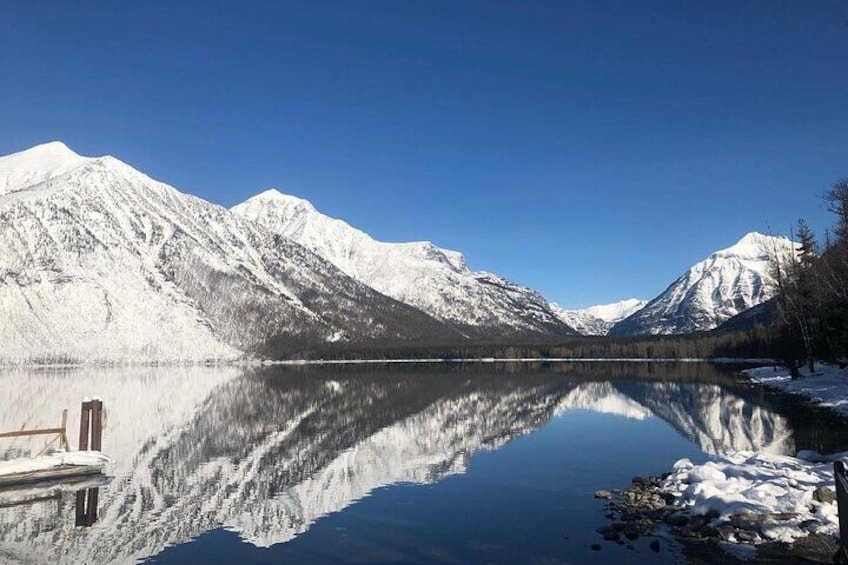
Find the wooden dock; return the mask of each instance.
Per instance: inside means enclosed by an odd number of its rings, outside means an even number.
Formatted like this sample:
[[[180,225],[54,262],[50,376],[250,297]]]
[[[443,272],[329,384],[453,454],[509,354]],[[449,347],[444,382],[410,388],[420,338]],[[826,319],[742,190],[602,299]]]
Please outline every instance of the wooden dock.
[[[86,465],[70,464],[31,471],[0,474],[0,488],[21,485],[29,485],[46,481],[55,481],[65,479],[76,478],[101,474],[104,466],[103,464],[93,465]]]
[[[79,443],[78,451],[70,451],[67,436],[67,410],[63,410],[60,427],[0,432],[0,439],[48,435],[54,436],[35,457],[0,462],[0,488],[10,487],[19,485],[24,486],[49,481],[59,481],[101,474],[109,459],[101,453],[103,421],[103,404],[101,400],[83,401],[81,408]],[[58,442],[59,451],[50,455],[46,452]]]

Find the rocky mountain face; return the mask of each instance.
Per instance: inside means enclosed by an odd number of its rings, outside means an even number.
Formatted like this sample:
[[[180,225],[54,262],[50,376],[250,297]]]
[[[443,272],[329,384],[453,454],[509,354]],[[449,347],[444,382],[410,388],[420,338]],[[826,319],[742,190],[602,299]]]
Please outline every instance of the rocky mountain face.
[[[281,336],[294,343],[319,343],[373,339],[402,340],[433,339],[459,335],[442,323],[347,276],[335,266],[282,235],[274,234],[227,210],[156,181],[113,157],[81,157],[56,141],[0,158],[0,305],[5,316],[0,328],[0,362],[67,362],[197,361],[237,358],[256,349],[271,336]]]
[[[609,304],[592,306],[584,309],[565,309],[555,303],[551,303],[551,307],[555,314],[565,323],[582,335],[600,336],[606,335],[615,324],[635,313],[647,304],[646,300],[632,298]]]
[[[483,337],[545,335],[573,335],[574,331],[554,313],[546,300],[536,292],[491,273],[471,271],[460,253],[438,247],[429,242],[391,243],[378,241],[341,220],[329,217],[321,213],[308,201],[272,189],[262,193],[231,209],[236,215],[251,220],[271,232],[297,242],[333,264],[348,275],[386,295],[419,309],[436,318],[461,329],[467,337]]]
[[[663,292],[638,311],[616,324],[608,333],[612,336],[622,336],[648,334],[676,334],[710,330],[736,315],[768,300],[774,296],[776,290],[770,266],[773,259],[785,257],[794,252],[794,244],[786,238],[769,236],[753,232],[746,235],[732,246],[715,252],[702,261],[694,265]]]

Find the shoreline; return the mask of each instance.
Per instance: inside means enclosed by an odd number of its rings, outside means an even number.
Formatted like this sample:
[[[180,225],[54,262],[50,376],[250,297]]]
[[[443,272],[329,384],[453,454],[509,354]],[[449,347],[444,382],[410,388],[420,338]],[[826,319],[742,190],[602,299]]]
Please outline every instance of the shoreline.
[[[474,363],[487,363],[491,364],[502,363],[700,363],[723,364],[759,364],[772,366],[778,362],[765,358],[632,358],[571,358],[537,357],[509,358],[481,357],[479,358],[405,358],[325,359],[294,359],[290,360],[248,359],[225,361],[217,361],[121,362],[38,363],[0,361],[0,370],[19,369],[66,369],[89,368],[144,367],[160,367],[164,368],[175,367],[234,367],[328,365],[386,364],[406,364],[425,363],[429,364]]]
[[[670,536],[696,553],[718,546],[724,548],[727,561],[757,559],[797,559],[830,563],[839,549],[839,528],[833,469],[834,461],[848,459],[848,452],[823,455],[809,451],[800,451],[793,457],[741,452],[713,457],[702,465],[694,465],[687,459],[678,460],[669,472],[658,476],[634,477],[628,490],[597,491],[594,497],[608,501],[605,516],[611,523],[597,530],[604,540],[620,543],[623,536],[631,540],[643,535]],[[811,406],[828,408],[839,417],[848,420],[848,368],[819,363],[816,372],[802,371],[802,378],[792,379],[787,368],[773,365],[740,371],[747,382],[795,397]]]
[[[839,550],[838,534],[809,532],[789,540],[764,539],[760,533],[771,517],[778,522],[792,519],[784,514],[765,516],[748,512],[722,522],[720,513],[715,511],[695,515],[689,508],[676,505],[675,496],[663,487],[672,473],[659,476],[634,477],[627,490],[596,491],[595,498],[606,502],[604,515],[609,523],[596,529],[604,543],[628,544],[641,537],[652,537],[651,548],[655,553],[663,550],[664,541],[671,539],[681,544],[686,552],[701,557],[706,562],[715,562],[715,548],[722,549],[721,563],[801,560],[808,562],[832,563],[833,557]],[[592,549],[601,550],[602,544],[593,544]]]

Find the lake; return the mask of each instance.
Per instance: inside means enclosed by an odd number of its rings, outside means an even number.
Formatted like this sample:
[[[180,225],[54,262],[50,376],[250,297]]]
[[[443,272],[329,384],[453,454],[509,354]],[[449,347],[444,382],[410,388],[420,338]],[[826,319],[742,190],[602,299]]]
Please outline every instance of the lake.
[[[0,493],[0,562],[23,563],[398,563],[677,563],[687,561],[691,549],[663,536],[659,553],[650,549],[651,536],[622,545],[603,541],[595,529],[606,524],[605,503],[592,497],[597,489],[627,488],[633,476],[663,473],[682,456],[700,462],[714,454],[743,449],[793,455],[799,448],[830,452],[848,446],[848,430],[841,419],[741,382],[730,368],[698,363],[477,363],[465,364],[362,365],[189,368],[98,368],[1,371],[0,431],[55,426],[68,407],[71,445],[75,446],[82,398],[102,397],[106,409],[103,448],[113,459],[107,480]],[[0,460],[24,455],[42,448],[45,439],[1,440]]]

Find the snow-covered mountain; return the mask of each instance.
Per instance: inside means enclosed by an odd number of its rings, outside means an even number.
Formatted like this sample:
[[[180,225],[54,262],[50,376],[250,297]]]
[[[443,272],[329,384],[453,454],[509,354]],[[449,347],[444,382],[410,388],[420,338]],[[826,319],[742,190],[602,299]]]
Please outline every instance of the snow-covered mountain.
[[[417,308],[436,318],[460,327],[465,334],[473,337],[524,334],[572,335],[574,331],[556,316],[545,299],[536,292],[491,273],[470,271],[461,253],[437,247],[430,242],[390,243],[378,241],[343,221],[323,215],[308,201],[270,189],[232,208],[233,213],[254,221],[272,232],[294,240],[329,261],[350,276],[386,295]]]
[[[618,336],[649,334],[671,334],[710,330],[732,317],[769,299],[775,294],[774,281],[770,271],[771,258],[787,257],[794,252],[794,245],[789,239],[752,232],[746,235],[732,246],[715,252],[707,258],[693,266],[662,293],[637,312],[618,323],[610,330],[609,335]]]
[[[555,314],[565,323],[583,335],[606,335],[615,324],[638,311],[647,304],[646,300],[631,298],[609,304],[592,306],[584,309],[565,309],[555,303],[551,303],[551,307]]]
[[[92,158],[79,156],[58,141],[0,158],[0,306],[4,315],[0,330],[0,362],[41,361],[175,361],[237,358],[273,336],[309,343],[371,338],[417,339],[453,333],[441,323],[350,278],[328,262],[282,236],[272,234],[221,207],[189,195],[154,180],[111,156]]]

